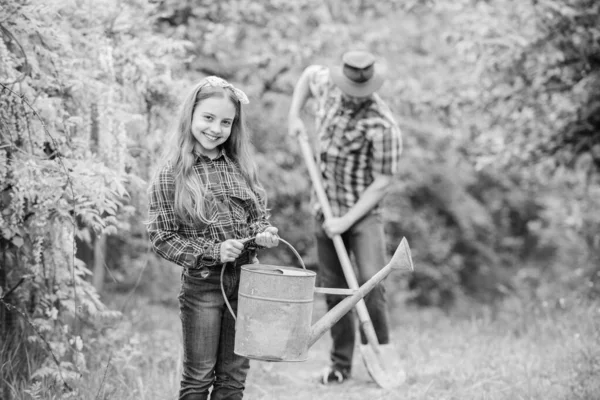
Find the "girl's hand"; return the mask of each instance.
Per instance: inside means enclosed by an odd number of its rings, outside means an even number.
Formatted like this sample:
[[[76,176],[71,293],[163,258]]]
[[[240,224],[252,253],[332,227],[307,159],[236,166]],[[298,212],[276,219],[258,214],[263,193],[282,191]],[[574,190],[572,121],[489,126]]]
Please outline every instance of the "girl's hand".
[[[268,227],[263,232],[256,235],[256,244],[269,248],[277,246],[279,242],[278,229],[274,227]]]
[[[238,240],[229,239],[221,243],[220,248],[220,258],[222,263],[231,262],[235,261],[240,255],[244,247],[243,243]]]

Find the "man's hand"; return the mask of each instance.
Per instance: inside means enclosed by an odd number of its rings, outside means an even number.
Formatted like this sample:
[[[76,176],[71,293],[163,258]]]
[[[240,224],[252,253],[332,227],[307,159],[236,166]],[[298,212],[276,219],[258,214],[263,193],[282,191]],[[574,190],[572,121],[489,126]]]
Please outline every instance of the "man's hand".
[[[351,226],[351,224],[347,218],[341,217],[339,218],[336,217],[332,218],[326,219],[322,225],[322,227],[329,238],[332,238],[337,235],[340,235],[348,230]]]
[[[300,137],[306,137],[306,130],[303,120],[298,116],[288,116],[288,133],[291,137],[295,138]]]
[[[231,262],[235,261],[240,255],[244,247],[244,245],[241,241],[233,239],[229,239],[221,243],[220,248],[220,258],[222,263]]]
[[[256,244],[269,248],[277,246],[279,242],[278,229],[274,227],[268,227],[261,233],[257,234],[255,240]]]

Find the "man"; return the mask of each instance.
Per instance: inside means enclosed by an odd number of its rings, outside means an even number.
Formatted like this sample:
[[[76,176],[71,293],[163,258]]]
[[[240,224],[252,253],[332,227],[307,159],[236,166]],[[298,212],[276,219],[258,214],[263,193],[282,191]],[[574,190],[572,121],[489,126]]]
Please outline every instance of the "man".
[[[402,147],[401,133],[388,107],[375,92],[383,85],[384,77],[382,69],[372,53],[364,51],[349,51],[342,56],[342,65],[329,68],[317,64],[307,67],[296,84],[289,113],[289,135],[306,135],[306,130],[299,114],[310,96],[316,100],[316,132],[318,136],[318,158],[324,188],[332,208],[333,218],[325,220],[319,204],[313,195],[313,209],[317,222],[315,230],[321,284],[326,287],[345,288],[347,284],[331,238],[340,234],[347,249],[355,258],[358,281],[361,285],[385,265],[385,238],[379,205],[393,181]],[[348,313],[330,329],[333,342],[331,353],[331,365],[323,372],[322,383],[341,383],[350,377],[355,343],[355,322],[353,313]],[[380,284],[366,296],[365,302],[380,344],[389,344],[389,322],[384,285]],[[329,310],[344,298],[336,295],[326,295],[326,300]],[[361,330],[362,344],[367,342]]]

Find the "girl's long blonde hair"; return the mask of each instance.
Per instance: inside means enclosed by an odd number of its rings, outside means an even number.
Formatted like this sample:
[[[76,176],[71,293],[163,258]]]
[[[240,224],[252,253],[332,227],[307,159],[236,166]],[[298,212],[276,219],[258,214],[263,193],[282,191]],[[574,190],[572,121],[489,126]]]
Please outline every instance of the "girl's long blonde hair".
[[[204,198],[207,188],[198,174],[193,171],[197,156],[193,152],[196,140],[192,134],[191,128],[193,115],[197,105],[205,99],[217,96],[229,98],[236,110],[236,115],[232,124],[230,136],[222,146],[227,156],[238,163],[242,174],[252,190],[253,199],[261,210],[266,211],[266,192],[258,180],[255,163],[251,160],[249,134],[245,124],[243,111],[240,101],[231,88],[225,87],[212,87],[204,78],[191,91],[185,99],[179,112],[178,119],[170,149],[167,154],[167,160],[171,165],[175,181],[175,188],[174,211],[181,222],[194,225],[203,225],[212,222],[206,214]]]

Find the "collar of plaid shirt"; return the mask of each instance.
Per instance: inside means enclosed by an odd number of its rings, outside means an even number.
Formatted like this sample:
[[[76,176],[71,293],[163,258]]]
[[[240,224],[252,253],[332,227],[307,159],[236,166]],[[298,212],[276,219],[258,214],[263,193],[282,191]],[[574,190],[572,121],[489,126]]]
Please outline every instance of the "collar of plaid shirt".
[[[196,161],[197,160],[200,158],[204,158],[210,160],[212,159],[211,158],[199,152],[195,147],[192,152],[196,157]],[[221,157],[226,157],[229,159],[224,149],[221,147],[216,157],[213,159],[212,160],[216,160],[220,158]]]

